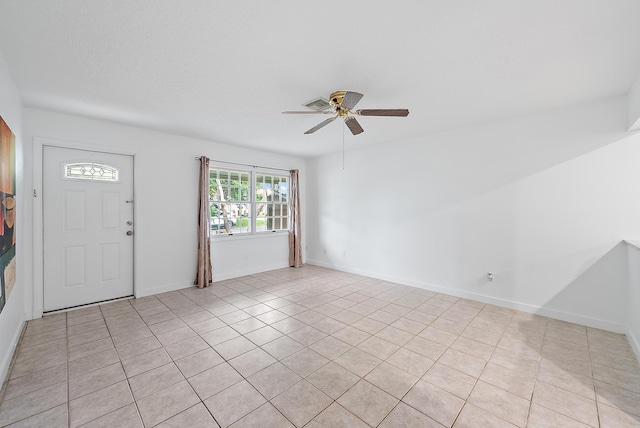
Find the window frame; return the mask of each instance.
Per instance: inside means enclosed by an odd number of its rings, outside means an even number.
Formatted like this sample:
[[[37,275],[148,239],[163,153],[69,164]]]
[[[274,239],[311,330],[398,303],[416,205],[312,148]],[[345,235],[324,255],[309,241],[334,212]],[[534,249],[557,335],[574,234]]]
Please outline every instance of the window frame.
[[[234,237],[244,239],[254,237],[276,236],[288,233],[291,219],[290,192],[290,174],[283,173],[283,171],[274,171],[267,168],[235,167],[230,167],[226,165],[219,165],[212,162],[209,166],[210,176],[212,170],[216,170],[219,177],[219,171],[226,171],[230,174],[236,172],[241,174],[245,173],[249,175],[249,199],[247,202],[241,201],[226,201],[224,202],[235,204],[244,204],[249,205],[250,211],[250,231],[245,232],[225,233],[215,233],[219,230],[211,230],[210,238],[215,239],[220,239]],[[287,214],[286,219],[287,228],[283,229],[265,230],[259,231],[257,225],[258,217],[257,206],[262,203],[266,202],[257,201],[257,176],[259,175],[282,178],[286,178],[287,186],[287,202],[277,202],[281,205],[286,205]],[[221,202],[210,198],[209,204]],[[260,218],[266,219],[269,216]],[[281,214],[280,219],[284,217]]]

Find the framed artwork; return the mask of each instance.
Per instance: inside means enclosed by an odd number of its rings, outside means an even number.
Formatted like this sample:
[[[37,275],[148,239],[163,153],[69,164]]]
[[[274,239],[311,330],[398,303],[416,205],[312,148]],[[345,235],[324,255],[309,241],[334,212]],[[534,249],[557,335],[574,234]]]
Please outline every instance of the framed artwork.
[[[16,199],[15,136],[0,115],[0,313],[10,296],[16,281],[15,239]]]

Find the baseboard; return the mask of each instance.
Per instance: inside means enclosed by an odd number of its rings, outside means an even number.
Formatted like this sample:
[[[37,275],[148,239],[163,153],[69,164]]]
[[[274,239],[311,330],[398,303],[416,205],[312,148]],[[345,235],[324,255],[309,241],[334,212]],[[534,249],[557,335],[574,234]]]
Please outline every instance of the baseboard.
[[[20,324],[16,331],[8,349],[2,357],[2,361],[0,365],[0,379],[5,380],[13,357],[15,353],[17,346],[23,331],[25,327],[26,321],[23,319]],[[0,387],[2,384],[0,382]]]
[[[638,361],[640,364],[640,342],[631,329],[628,329],[626,333],[628,339],[630,343]]]
[[[628,332],[626,325],[572,313],[509,300],[437,285],[383,274],[324,262],[315,260],[308,260],[307,263],[310,264],[356,274],[423,289],[462,298],[479,301],[485,303],[534,314],[591,327],[624,334]]]
[[[140,298],[144,297],[178,290],[188,288],[193,286],[193,282],[183,281],[184,282],[179,282],[168,284],[158,287],[135,291],[135,297]]]
[[[216,274],[214,269],[213,275],[213,279],[214,283],[220,281],[231,279],[248,275],[252,275],[269,271],[289,267],[288,261],[284,263],[280,263],[272,265],[263,266],[252,268],[245,269],[238,271],[228,273],[220,274]]]

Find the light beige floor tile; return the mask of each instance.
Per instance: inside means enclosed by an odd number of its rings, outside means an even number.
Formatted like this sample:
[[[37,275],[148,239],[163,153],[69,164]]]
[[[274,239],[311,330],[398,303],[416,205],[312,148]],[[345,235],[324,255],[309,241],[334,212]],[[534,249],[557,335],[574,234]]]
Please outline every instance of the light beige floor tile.
[[[293,428],[294,426],[274,407],[269,402],[268,402],[231,425],[232,428]]]
[[[68,349],[68,360],[71,361],[88,356],[93,355],[114,348],[113,342],[110,336],[96,341],[85,343]]]
[[[266,401],[262,395],[257,391],[246,381],[242,381],[205,400],[205,404],[220,426],[224,428],[230,425],[264,404]]]
[[[415,335],[419,333],[426,328],[426,324],[409,319],[405,317],[402,317],[391,324],[391,326],[399,329],[409,333]]]
[[[387,324],[373,319],[368,317],[364,317],[350,325],[371,335],[375,334],[387,326]]]
[[[360,379],[359,377],[346,369],[335,363],[331,362],[313,373],[307,377],[307,380],[331,398],[336,399],[357,383]]]
[[[268,343],[281,337],[283,337],[283,333],[282,333],[270,326],[266,326],[246,334],[245,337],[247,338],[257,345],[262,346]]]
[[[468,400],[468,402],[519,427],[524,426],[529,408],[530,401],[524,399],[501,389],[493,386],[482,381],[478,381]]]
[[[130,378],[139,374],[155,368],[168,363],[172,361],[169,356],[163,348],[161,348],[142,354],[136,356],[132,358],[122,360],[123,367],[128,378]]]
[[[535,380],[535,379],[512,370],[495,364],[490,363],[487,364],[480,377],[480,379],[492,385],[505,390],[511,393],[531,401]]]
[[[640,394],[612,385],[596,380],[596,387],[598,402],[602,404],[610,406],[626,412],[640,416]]]
[[[259,347],[252,350],[228,361],[240,374],[246,378],[278,361]]]
[[[492,414],[469,403],[465,404],[465,405],[454,423],[453,428],[515,428],[516,426]]]
[[[348,391],[339,398],[337,402],[349,411],[370,425],[377,426],[397,404],[399,400],[388,394],[374,385],[366,381],[361,380]]]
[[[404,331],[392,326],[388,326],[376,333],[376,337],[378,337],[400,346],[404,346],[415,337],[413,334]]]
[[[148,327],[144,326],[118,335],[111,335],[114,345],[117,347],[153,336],[153,334]]]
[[[162,344],[153,336],[146,338],[117,347],[118,354],[121,360],[126,360],[151,351],[161,348]]]
[[[229,360],[256,348],[256,345],[249,340],[242,336],[240,336],[235,338],[217,345],[213,347],[225,360]]]
[[[591,376],[585,376],[570,372],[560,367],[552,361],[548,360],[542,360],[539,368],[538,379],[550,384],[554,385],[578,394],[590,399],[595,400],[595,390],[594,381]]]
[[[224,360],[214,349],[209,348],[202,351],[197,352],[181,359],[175,361],[175,363],[186,378],[189,378],[197,374],[224,362]]]
[[[621,427],[630,428],[640,428],[640,419],[637,415],[629,414],[618,409],[602,404],[598,405],[600,424],[600,428],[617,428]]]
[[[66,352],[67,346],[66,337],[42,344],[28,347],[19,346],[15,360],[17,362],[36,359],[45,358],[51,355],[62,352]]]
[[[177,360],[209,348],[209,345],[202,339],[198,336],[185,340],[171,345],[164,348],[173,360]]]
[[[209,428],[217,428],[219,427],[203,403],[199,403],[194,406],[172,417],[156,426],[159,428],[182,428],[186,427]]]
[[[305,346],[287,336],[283,336],[268,343],[262,346],[262,348],[275,358],[281,360],[303,349]]]
[[[299,375],[305,377],[327,364],[329,360],[321,355],[308,348],[302,350],[280,361]]]
[[[311,326],[308,326],[301,329],[288,334],[288,336],[302,344],[308,346],[328,336],[327,334]]]
[[[310,345],[309,348],[330,360],[332,360],[343,354],[352,348],[351,346],[331,336],[328,336],[321,340]]]
[[[382,362],[365,377],[366,380],[391,395],[399,399],[401,399],[413,386],[419,379],[417,376],[411,375],[392,365],[385,362]]]
[[[348,326],[332,334],[332,336],[352,346],[355,346],[367,339],[372,335],[365,332],[350,326]]]
[[[217,318],[211,318],[206,320],[195,323],[189,325],[197,334],[201,335],[226,326],[222,321]]]
[[[109,386],[126,379],[126,377],[121,364],[118,362],[97,370],[69,379],[69,399],[72,400],[93,392],[97,391],[105,387]]]
[[[171,386],[158,391],[137,401],[137,405],[143,420],[145,426],[153,426],[195,405],[200,401],[198,397],[192,389],[187,381],[183,380]]]
[[[390,356],[399,349],[399,346],[378,337],[373,336],[368,339],[360,343],[357,348],[362,350],[382,360],[384,360]]]
[[[120,361],[117,353],[115,349],[111,349],[91,356],[85,357],[69,362],[68,366],[69,374],[69,378],[73,378],[85,374],[94,370],[97,370]]]
[[[181,372],[178,369],[175,364],[171,363],[165,365],[140,374],[129,379],[130,387],[135,399],[139,400],[156,392],[173,385],[185,379]]]
[[[301,377],[284,365],[277,361],[276,363],[269,366],[250,376],[247,379],[265,398],[269,400],[301,380]]]
[[[308,326],[304,323],[296,319],[290,317],[274,323],[270,325],[273,328],[284,334],[289,334]]]
[[[448,348],[437,361],[440,363],[456,369],[476,378],[480,376],[487,362],[483,360],[464,353],[451,348]]]
[[[428,416],[432,419],[446,426],[451,426],[464,404],[464,400],[440,388],[425,381],[421,380],[403,397],[402,401]]]
[[[107,414],[82,425],[81,428],[109,428],[113,427],[124,428],[143,428],[144,426],[135,403],[130,404],[125,406]]]
[[[230,327],[226,326],[211,331],[200,335],[211,347],[215,346],[219,344],[235,338],[239,336],[239,333],[238,333]]]
[[[51,386],[67,380],[67,364],[61,364],[53,367],[37,371],[32,374],[16,378],[9,381],[5,390],[3,399],[7,400]]]
[[[329,335],[334,333],[346,327],[347,325],[339,321],[329,317],[324,319],[313,324],[313,327]]]
[[[457,338],[459,333],[454,334],[445,330],[435,327],[433,323],[432,325],[426,328],[421,332],[418,335],[433,342],[438,343],[447,347],[451,346]]]
[[[4,400],[0,404],[0,426],[4,426],[16,422],[67,402],[67,382],[61,382],[51,386],[18,396],[12,399]]]
[[[172,330],[162,333],[156,335],[157,338],[164,347],[168,346],[178,342],[197,336],[193,330],[187,326]]]
[[[298,427],[300,427],[306,424],[323,410],[331,404],[332,399],[320,391],[307,381],[302,380],[270,401],[280,412]]]
[[[443,428],[444,426],[425,415],[402,402],[400,402],[388,415],[379,426],[379,428],[392,428],[405,427],[428,428]]]
[[[412,375],[420,377],[434,364],[434,361],[414,352],[404,348],[401,348],[389,357],[386,361]]]
[[[69,418],[71,427],[76,427],[114,411],[134,402],[133,397],[126,381],[121,381],[114,384],[89,394],[80,397],[69,402]]]
[[[334,360],[338,364],[350,371],[361,377],[365,376],[372,370],[382,362],[382,360],[371,355],[357,348],[353,348]]]
[[[10,428],[37,428],[41,427],[54,428],[68,428],[68,405],[65,403],[17,422],[8,426]]]
[[[177,319],[173,319],[155,324],[149,326],[150,330],[156,335],[157,335],[188,326],[181,319],[175,318]]]
[[[459,371],[444,365],[436,362],[426,373],[423,377],[423,379],[465,400],[466,400],[475,385],[477,379]]]
[[[23,359],[14,363],[10,375],[10,379],[13,379],[27,375],[33,374],[38,371],[56,366],[67,362],[67,352],[66,348],[62,349],[56,349],[56,350],[52,352],[43,354],[36,357]]]
[[[243,380],[242,376],[226,362],[204,371],[189,378],[188,381],[200,398],[201,400],[205,400],[231,386]]]
[[[415,336],[415,337],[405,344],[404,348],[419,354],[431,360],[438,360],[447,349],[447,347],[445,346],[419,336]]]
[[[558,427],[569,428],[588,428],[589,426],[554,411],[541,406],[535,403],[532,403],[527,423],[527,428],[554,428]]]
[[[358,428],[366,428],[370,426],[368,425],[343,407],[334,402],[313,419],[306,427],[311,428],[337,428],[341,427]]]
[[[598,422],[598,417],[596,403],[595,401],[538,380],[535,387],[532,402],[536,403],[572,418],[588,425],[597,426]]]

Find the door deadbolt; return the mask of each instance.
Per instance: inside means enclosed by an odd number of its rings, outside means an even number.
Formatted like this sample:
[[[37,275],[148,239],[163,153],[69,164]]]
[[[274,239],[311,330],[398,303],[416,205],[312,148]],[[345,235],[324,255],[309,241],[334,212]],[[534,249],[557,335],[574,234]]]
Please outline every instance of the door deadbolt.
[[[125,223],[130,226],[134,223],[130,220]]]
[[[133,235],[133,231],[127,231],[126,234],[127,236],[131,236]]]

